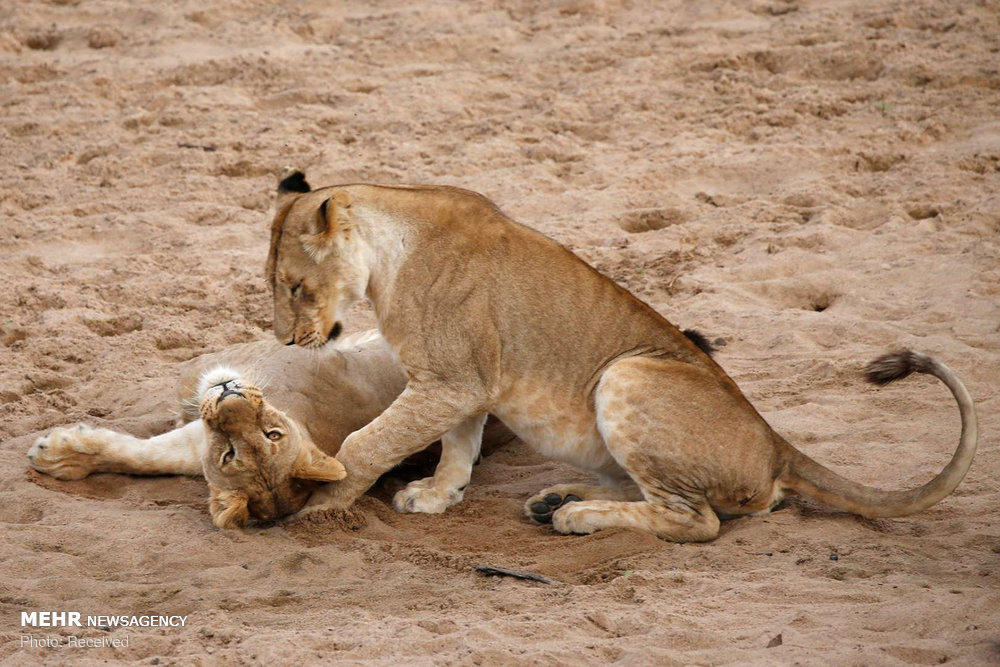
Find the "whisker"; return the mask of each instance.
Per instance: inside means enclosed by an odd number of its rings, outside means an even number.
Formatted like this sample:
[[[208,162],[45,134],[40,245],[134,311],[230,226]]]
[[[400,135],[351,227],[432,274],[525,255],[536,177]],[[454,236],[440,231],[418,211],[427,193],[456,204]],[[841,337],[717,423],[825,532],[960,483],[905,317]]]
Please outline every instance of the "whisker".
[[[254,384],[263,391],[266,390],[272,379],[272,376],[269,374],[265,374],[261,369],[255,369],[254,376],[255,380]]]
[[[253,384],[263,391],[266,390],[272,379],[270,375],[265,373],[259,369],[254,369],[253,376]]]

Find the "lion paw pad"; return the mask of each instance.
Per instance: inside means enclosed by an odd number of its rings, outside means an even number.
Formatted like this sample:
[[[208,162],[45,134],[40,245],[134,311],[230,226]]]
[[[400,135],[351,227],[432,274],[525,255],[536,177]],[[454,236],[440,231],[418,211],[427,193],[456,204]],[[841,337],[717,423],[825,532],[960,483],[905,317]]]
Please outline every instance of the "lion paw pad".
[[[564,505],[571,502],[581,501],[583,499],[574,494],[568,494],[564,496],[556,493],[548,493],[541,500],[529,501],[529,511],[531,519],[539,523],[547,524],[552,522],[552,516],[555,511]]]

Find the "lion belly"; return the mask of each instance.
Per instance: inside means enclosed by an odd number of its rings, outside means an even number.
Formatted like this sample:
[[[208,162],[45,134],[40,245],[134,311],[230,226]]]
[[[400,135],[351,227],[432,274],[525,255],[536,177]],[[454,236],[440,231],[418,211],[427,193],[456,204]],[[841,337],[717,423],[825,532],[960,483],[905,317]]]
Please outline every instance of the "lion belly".
[[[508,428],[540,454],[548,458],[565,462],[593,472],[606,473],[619,468],[606,448],[597,428],[595,416],[584,401],[570,394],[556,391],[541,383],[520,382],[504,393],[491,410]]]

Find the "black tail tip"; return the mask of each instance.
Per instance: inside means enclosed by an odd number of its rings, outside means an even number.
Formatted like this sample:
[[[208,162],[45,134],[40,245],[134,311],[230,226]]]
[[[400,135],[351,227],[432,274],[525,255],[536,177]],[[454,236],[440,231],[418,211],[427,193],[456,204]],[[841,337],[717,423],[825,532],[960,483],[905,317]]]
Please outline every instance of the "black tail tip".
[[[930,359],[924,355],[910,350],[902,350],[881,356],[868,364],[865,370],[866,379],[873,384],[883,386],[906,377],[915,372],[929,373]]]
[[[716,349],[702,333],[693,329],[686,329],[681,332],[693,343],[706,354],[710,357],[712,356]]]
[[[278,186],[279,192],[292,192],[307,193],[311,191],[311,187],[305,178],[305,174],[301,171],[296,170],[284,175]]]

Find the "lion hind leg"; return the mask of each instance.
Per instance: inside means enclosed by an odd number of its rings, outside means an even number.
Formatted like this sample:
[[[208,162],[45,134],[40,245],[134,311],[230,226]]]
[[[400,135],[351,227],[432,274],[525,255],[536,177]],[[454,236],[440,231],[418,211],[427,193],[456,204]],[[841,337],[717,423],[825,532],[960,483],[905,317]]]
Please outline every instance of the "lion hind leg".
[[[536,523],[545,524],[551,523],[553,513],[567,503],[594,500],[638,501],[643,497],[638,487],[630,481],[626,484],[621,486],[604,486],[580,483],[562,484],[552,486],[544,489],[528,499],[525,503],[524,508],[526,516]]]
[[[631,358],[617,362],[604,372],[595,393],[596,423],[610,455],[641,490],[642,500],[594,500],[566,504],[555,511],[551,520],[556,531],[572,533],[588,533],[610,527],[629,527],[649,531],[662,538],[679,542],[712,540],[718,535],[719,519],[714,508],[734,508],[744,513],[758,509],[756,504],[743,506],[743,499],[758,499],[767,504],[774,484],[774,451],[769,431],[739,394],[726,387],[709,369],[692,364],[648,358]]]
[[[678,542],[694,542],[709,541],[717,537],[719,529],[719,518],[706,502],[694,507],[679,508],[653,502],[627,502],[607,500],[595,500],[582,502],[574,502],[563,506],[552,515],[553,526],[558,532],[566,534],[588,534],[608,528],[632,528],[649,532],[663,539]]]

